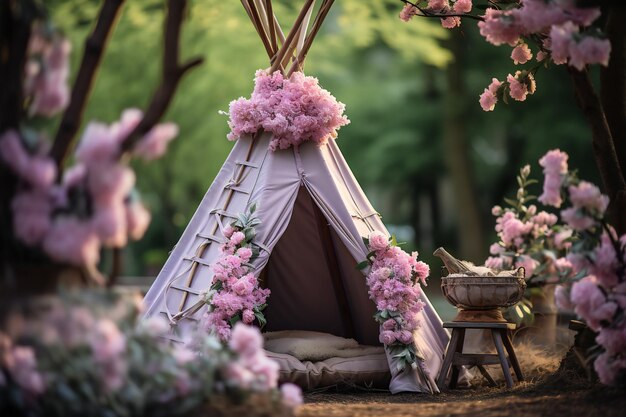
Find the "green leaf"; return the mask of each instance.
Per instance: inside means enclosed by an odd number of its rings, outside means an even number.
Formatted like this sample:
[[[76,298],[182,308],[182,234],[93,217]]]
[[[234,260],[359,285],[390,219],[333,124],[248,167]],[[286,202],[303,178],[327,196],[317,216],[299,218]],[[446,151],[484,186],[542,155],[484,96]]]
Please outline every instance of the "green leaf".
[[[231,327],[235,327],[234,326],[237,322],[241,321],[241,317],[240,313],[238,313],[230,318],[229,319],[229,323]]]
[[[267,321],[263,313],[260,312],[255,309],[254,313],[255,317],[258,322],[260,327],[263,328],[267,323]]]
[[[369,263],[368,259],[357,264],[356,267],[357,270],[362,270],[369,266],[370,265],[370,261]]]
[[[369,247],[369,239],[366,237],[362,237],[364,243],[366,247]]]
[[[504,198],[504,201],[511,206],[516,207],[517,207],[518,203],[517,201],[509,198]]]
[[[395,235],[392,235],[391,238],[390,242],[391,246],[398,246],[398,243]]]

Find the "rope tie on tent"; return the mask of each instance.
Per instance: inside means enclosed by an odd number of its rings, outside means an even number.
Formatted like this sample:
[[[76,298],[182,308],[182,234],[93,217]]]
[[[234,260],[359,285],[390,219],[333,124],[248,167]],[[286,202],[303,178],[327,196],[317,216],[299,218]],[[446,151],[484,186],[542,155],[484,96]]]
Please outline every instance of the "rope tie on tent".
[[[218,236],[212,235],[207,234],[202,232],[197,233],[197,235],[198,237],[212,241],[218,243],[222,244],[226,242],[227,241],[223,238]]]
[[[210,267],[212,264],[212,263],[200,257],[196,256],[191,256],[193,257],[185,257],[182,259],[187,260],[203,265],[204,266]]]

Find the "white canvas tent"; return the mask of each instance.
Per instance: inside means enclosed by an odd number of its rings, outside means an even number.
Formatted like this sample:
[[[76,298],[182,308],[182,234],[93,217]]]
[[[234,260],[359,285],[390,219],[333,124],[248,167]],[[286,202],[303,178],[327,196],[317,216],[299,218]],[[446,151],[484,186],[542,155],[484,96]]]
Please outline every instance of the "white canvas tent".
[[[197,310],[199,294],[210,286],[212,279],[211,264],[219,255],[219,246],[223,239],[221,230],[254,202],[258,204],[257,215],[261,222],[254,241],[261,253],[252,263],[260,282],[271,290],[265,315],[268,321],[266,330],[310,330],[356,339],[360,344],[380,346],[378,325],[374,322],[375,304],[369,299],[364,274],[356,269],[356,264],[365,259],[368,251],[362,239],[375,230],[387,233],[378,213],[374,210],[353,175],[334,140],[320,147],[310,141],[299,147],[273,151],[269,150],[270,132],[253,136],[243,137],[238,140],[146,297],[147,316],[161,315],[179,326],[186,326],[199,318],[204,310]],[[415,344],[424,356],[427,375],[410,369],[397,373],[396,359],[386,354],[392,379],[389,388],[393,393],[402,391],[429,392],[436,390],[433,382],[439,370],[448,337],[435,310],[423,294],[426,306],[420,317],[421,326],[414,334]],[[313,1],[308,0],[301,16],[310,15]],[[298,20],[291,32],[298,31]],[[290,44],[291,34],[284,43]],[[324,1],[320,10],[329,2]]]

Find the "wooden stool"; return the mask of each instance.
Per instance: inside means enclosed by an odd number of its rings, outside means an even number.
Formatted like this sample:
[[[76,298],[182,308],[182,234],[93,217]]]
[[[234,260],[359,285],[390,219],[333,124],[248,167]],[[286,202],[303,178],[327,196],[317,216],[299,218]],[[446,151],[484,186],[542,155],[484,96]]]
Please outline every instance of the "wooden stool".
[[[452,366],[452,373],[449,388],[456,388],[460,366],[476,366],[492,387],[497,385],[483,365],[501,364],[507,387],[512,388],[513,382],[509,367],[513,368],[518,381],[523,381],[523,376],[509,336],[509,331],[516,328],[516,324],[501,322],[444,322],[443,327],[452,329],[451,339],[446,352],[442,367],[437,380],[437,384],[440,390],[444,389],[447,376]],[[497,354],[474,354],[462,353],[466,329],[473,329],[490,330]],[[508,354],[508,359],[505,353],[505,348]]]

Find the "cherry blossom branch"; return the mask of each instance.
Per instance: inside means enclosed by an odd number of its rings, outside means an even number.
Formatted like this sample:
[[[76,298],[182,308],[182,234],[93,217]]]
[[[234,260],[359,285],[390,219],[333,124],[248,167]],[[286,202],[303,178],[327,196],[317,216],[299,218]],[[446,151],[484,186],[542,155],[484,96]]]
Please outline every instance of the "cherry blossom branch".
[[[157,124],[168,108],[180,81],[187,72],[203,63],[203,59],[199,57],[194,58],[183,64],[179,64],[180,39],[181,27],[187,5],[187,0],[168,0],[167,15],[165,24],[164,47],[162,62],[162,78],[161,83],[155,92],[142,120],[123,142],[122,147],[122,153],[130,152],[137,142]]]
[[[423,14],[417,16],[433,18],[444,18],[453,17],[468,18],[473,20],[484,21],[484,17],[480,16],[468,14],[450,14],[434,13],[427,10],[408,0],[399,0],[404,3],[413,6]]]
[[[100,10],[95,28],[85,42],[84,51],[76,79],[73,86],[69,106],[65,111],[54,140],[50,153],[57,165],[59,176],[61,175],[63,164],[70,151],[71,147],[82,121],[85,108],[91,93],[96,74],[109,38],[124,0],[105,0]]]

